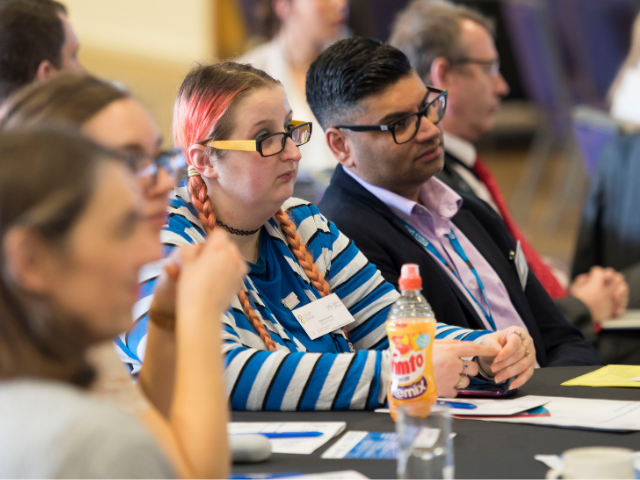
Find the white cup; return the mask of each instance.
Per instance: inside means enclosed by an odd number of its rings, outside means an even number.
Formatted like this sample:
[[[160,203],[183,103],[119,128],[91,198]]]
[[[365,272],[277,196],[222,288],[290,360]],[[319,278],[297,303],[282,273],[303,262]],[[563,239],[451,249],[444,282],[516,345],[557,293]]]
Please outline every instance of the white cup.
[[[625,448],[605,447],[574,448],[563,452],[563,461],[564,465],[562,469],[552,469],[547,472],[546,479],[631,479],[635,478],[633,451]]]

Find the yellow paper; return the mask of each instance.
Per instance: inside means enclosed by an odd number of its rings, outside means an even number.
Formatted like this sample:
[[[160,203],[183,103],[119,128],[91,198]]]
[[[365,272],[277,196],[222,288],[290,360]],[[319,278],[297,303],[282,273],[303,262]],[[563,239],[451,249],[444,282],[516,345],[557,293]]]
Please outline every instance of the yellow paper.
[[[575,378],[561,384],[564,386],[581,386],[604,387],[640,387],[640,381],[633,379],[640,377],[640,366],[616,365],[609,365],[595,371]]]

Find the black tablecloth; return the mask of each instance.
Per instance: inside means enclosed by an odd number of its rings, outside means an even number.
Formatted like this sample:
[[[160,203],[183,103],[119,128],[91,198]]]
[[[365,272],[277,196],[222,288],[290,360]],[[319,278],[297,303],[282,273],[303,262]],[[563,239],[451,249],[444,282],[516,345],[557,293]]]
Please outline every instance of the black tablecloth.
[[[640,450],[640,432],[626,433],[610,433],[583,430],[453,419],[453,430],[457,435],[454,441],[456,478],[544,478],[547,467],[533,458],[537,454],[559,454],[570,448],[589,446],[618,446]],[[396,478],[396,461],[384,460],[322,459],[320,455],[335,442],[335,438],[311,455],[296,455],[274,454],[268,462],[250,465],[234,465],[233,474],[290,472],[313,473],[354,469],[371,478]],[[562,387],[562,382],[594,370],[593,366],[538,369],[532,378],[520,391],[518,395],[537,395],[620,400],[640,400],[640,389],[624,388]],[[360,430],[374,432],[394,432],[394,424],[389,415],[370,412],[232,412],[233,421],[307,421],[311,422],[340,421],[347,422],[346,430]]]

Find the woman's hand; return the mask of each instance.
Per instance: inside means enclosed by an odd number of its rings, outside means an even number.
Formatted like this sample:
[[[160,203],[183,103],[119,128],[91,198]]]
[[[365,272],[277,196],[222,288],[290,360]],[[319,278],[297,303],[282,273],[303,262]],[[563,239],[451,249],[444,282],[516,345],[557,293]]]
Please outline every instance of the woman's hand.
[[[495,357],[485,356],[480,356],[478,360],[481,367],[485,372],[495,374],[495,383],[501,383],[513,377],[517,377],[510,385],[511,389],[518,388],[525,384],[533,374],[536,360],[536,353],[532,338],[524,328],[515,326],[483,336],[482,343],[494,347],[500,351]]]
[[[463,389],[469,385],[469,380],[468,376],[474,376],[478,374],[478,366],[475,362],[462,360],[462,358],[483,356],[488,357],[492,357],[498,354],[498,349],[493,346],[476,344],[472,342],[468,342],[452,340],[435,340],[433,350],[433,366],[435,379],[438,392],[438,396],[443,397],[451,398],[456,397],[458,389]]]
[[[178,310],[185,310],[184,315],[180,313],[179,317],[188,321],[195,315],[226,311],[234,297],[242,286],[243,278],[248,272],[248,268],[242,257],[238,248],[230,239],[227,233],[220,229],[216,229],[209,234],[206,243],[193,247],[181,248],[180,255],[180,271],[177,286],[177,300]]]
[[[164,272],[157,280],[149,315],[154,316],[156,323],[161,323],[162,319],[176,319],[176,303],[178,295],[182,294],[183,304],[191,313],[197,310],[218,311],[225,311],[242,285],[242,280],[247,271],[246,263],[242,260],[239,250],[224,231],[217,229],[209,235],[206,243],[193,246],[187,246],[176,248],[168,259]]]

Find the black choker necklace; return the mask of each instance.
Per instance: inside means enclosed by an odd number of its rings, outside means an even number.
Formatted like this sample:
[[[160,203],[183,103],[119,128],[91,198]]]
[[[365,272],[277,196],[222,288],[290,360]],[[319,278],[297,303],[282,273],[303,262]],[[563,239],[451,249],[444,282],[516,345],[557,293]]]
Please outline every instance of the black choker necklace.
[[[254,234],[259,231],[261,227],[257,229],[250,231],[237,229],[230,227],[219,220],[216,219],[216,224],[223,228],[225,230],[234,235],[247,236]]]

